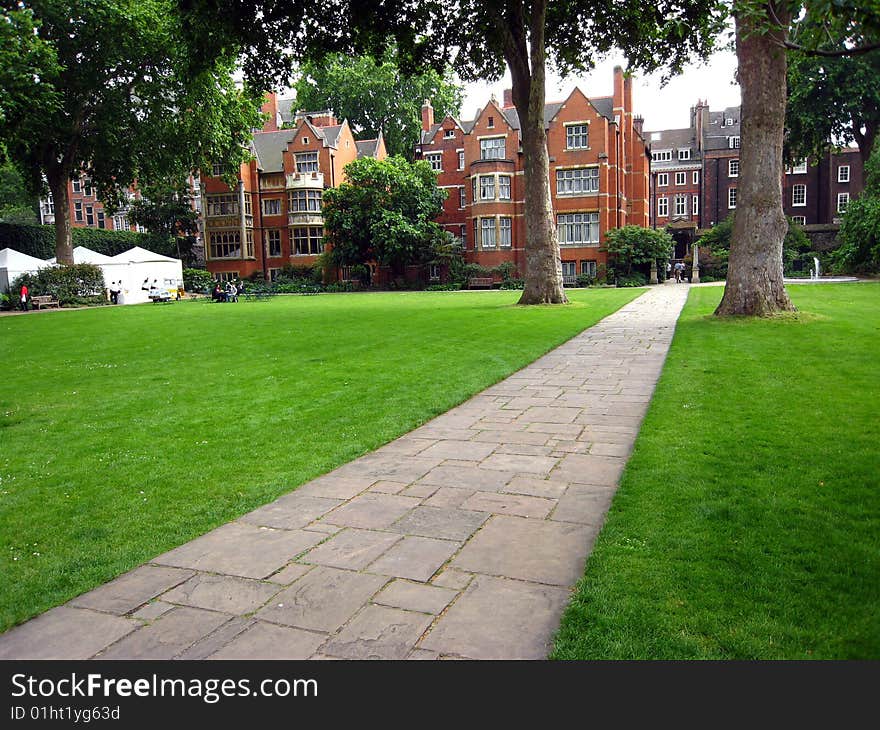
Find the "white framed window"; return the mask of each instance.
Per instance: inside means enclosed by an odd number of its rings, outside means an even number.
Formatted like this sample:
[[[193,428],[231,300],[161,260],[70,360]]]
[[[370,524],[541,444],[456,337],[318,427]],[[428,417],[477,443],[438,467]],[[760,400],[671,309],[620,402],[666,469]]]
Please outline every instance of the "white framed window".
[[[97,218],[97,224],[98,228],[103,229],[105,228],[105,214],[103,210],[98,210],[96,214]]]
[[[683,148],[678,150],[678,160],[691,160],[691,150],[688,148]]]
[[[241,258],[241,242],[240,231],[236,230],[228,231],[208,231],[209,247],[209,254],[211,259],[236,258]]]
[[[672,150],[670,149],[668,150],[660,150],[652,152],[652,158],[654,162],[672,161]]]
[[[728,147],[731,149],[740,149],[740,136],[729,136],[728,139]]]
[[[430,264],[428,268],[429,280],[434,281],[440,281],[440,265],[436,264]]]
[[[302,140],[302,144],[305,146],[309,145],[310,142],[308,137],[303,137]]]
[[[279,198],[262,199],[263,215],[281,215],[281,199]]]
[[[837,194],[837,213],[843,213],[846,211],[849,201],[851,195],[847,192],[842,192]]]
[[[442,153],[431,153],[425,155],[425,159],[429,164],[432,170],[439,172],[442,172],[443,169],[442,164]]]
[[[510,248],[512,245],[512,218],[508,217],[499,217],[499,234],[498,238],[500,248]]]
[[[669,209],[668,197],[659,197],[657,200],[657,213],[658,217],[668,217]]]
[[[270,229],[265,231],[268,254],[271,257],[277,257],[281,256],[281,234],[280,230],[274,229]]]
[[[292,255],[315,255],[323,252],[323,228],[319,226],[304,226],[293,228],[292,245]]]
[[[94,191],[92,181],[88,178],[86,178],[83,183],[83,194],[87,197],[91,197],[94,195]]]
[[[687,196],[683,195],[676,195],[674,201],[674,215],[679,216],[685,216],[687,213]]]
[[[797,207],[802,207],[806,206],[806,184],[797,184],[792,186],[792,206]]]
[[[576,262],[572,261],[561,261],[562,268],[562,272],[563,276],[567,279],[573,279],[576,275]]]
[[[681,186],[686,184],[686,172],[675,172],[675,185]]]
[[[216,162],[212,164],[212,177],[221,177],[224,171],[223,168],[224,167],[222,163],[216,163]]]
[[[848,183],[850,180],[850,165],[842,165],[838,167],[838,183]]]
[[[479,247],[479,219],[474,217],[473,222],[474,249],[476,251]],[[465,244],[462,248],[466,248]]]
[[[658,173],[657,178],[657,187],[664,187],[668,186],[669,182],[669,173]]]
[[[557,214],[557,228],[560,245],[576,245],[597,246],[599,242],[599,215],[596,211],[589,213]]]
[[[796,163],[791,167],[790,172],[793,174],[807,174],[807,163],[805,159]]]
[[[459,189],[459,208],[462,209],[466,207],[466,189],[463,185]]]
[[[598,167],[591,167],[589,168],[565,169],[557,169],[557,195],[573,195],[598,192],[599,188],[599,171]]]
[[[276,281],[281,272],[281,268],[268,268],[269,279],[273,282]]]
[[[464,170],[465,166],[465,154],[463,150],[457,151],[458,163],[458,170]]]
[[[737,202],[737,187],[728,187],[728,209],[735,209]]]
[[[496,235],[495,218],[481,218],[481,245],[483,249],[492,248],[496,248]]]
[[[491,175],[483,175],[479,177],[480,197],[481,200],[495,200],[495,177]]]
[[[94,214],[94,210],[93,206],[86,206],[85,211],[86,218],[86,222],[87,226],[93,226],[95,222]]]
[[[487,127],[491,129],[495,127],[494,118],[493,116],[489,116],[488,119],[487,123]]]
[[[597,274],[597,261],[593,260],[582,260],[581,263],[581,274],[584,275],[590,276],[595,278]]]
[[[506,155],[506,137],[496,137],[492,138],[480,139],[480,159],[504,159]]]
[[[321,212],[322,191],[315,189],[302,189],[300,190],[293,190],[288,193],[288,212],[294,213]]]
[[[72,180],[72,189],[74,193],[80,194],[82,191],[82,183],[80,178],[76,178]]]
[[[499,200],[511,200],[511,175],[498,175],[498,196]]]
[[[455,131],[454,127],[449,129],[445,129],[444,132],[444,139],[451,139],[455,137]]]
[[[791,218],[793,222],[797,224],[802,226],[806,225],[806,216],[792,216]]]
[[[78,222],[83,222],[83,205],[81,201],[74,201],[74,220]]]
[[[589,146],[589,125],[585,123],[580,123],[576,124],[565,124],[566,134],[566,149],[587,149]]]
[[[700,175],[700,171],[693,171],[692,182],[695,185],[699,184]]]
[[[738,177],[739,173],[739,158],[735,159],[730,159],[728,162],[728,177],[733,178]]]
[[[222,282],[233,281],[239,278],[239,271],[223,271],[221,272],[215,272],[213,275],[216,280]]]
[[[295,158],[296,172],[300,173],[317,172],[319,168],[318,165],[318,151],[314,151],[310,152],[296,153]]]
[[[692,198],[692,214],[696,216],[699,212],[699,196],[695,195]]]
[[[207,195],[207,216],[211,217],[216,216],[226,216],[237,215],[239,212],[239,200],[237,195],[233,194],[222,194],[218,195]]]
[[[129,224],[126,215],[122,214],[118,214],[113,217],[113,226],[114,230],[129,230]]]

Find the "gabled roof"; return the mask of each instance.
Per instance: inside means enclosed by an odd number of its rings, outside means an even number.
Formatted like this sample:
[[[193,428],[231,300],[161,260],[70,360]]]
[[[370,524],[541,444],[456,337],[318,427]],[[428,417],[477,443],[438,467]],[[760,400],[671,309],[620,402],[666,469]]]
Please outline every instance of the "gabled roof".
[[[323,127],[313,127],[315,133],[324,139],[327,145],[336,148],[338,145],[338,140],[340,132],[344,124],[344,121],[343,124]]]
[[[169,262],[180,263],[179,259],[173,258],[152,252],[141,247],[136,246],[129,250],[110,258],[110,262],[120,263],[121,262],[135,263],[154,262]]]
[[[359,159],[363,157],[375,157],[378,151],[379,143],[379,138],[363,140],[357,140],[355,143],[357,151],[357,158]]]
[[[290,123],[294,121],[295,115],[295,110],[293,107],[295,101],[292,97],[287,99],[277,99],[277,107],[283,123]]]
[[[43,267],[47,265],[47,261],[37,258],[10,248],[5,248],[0,251],[0,268],[6,268],[12,270],[35,270]]]

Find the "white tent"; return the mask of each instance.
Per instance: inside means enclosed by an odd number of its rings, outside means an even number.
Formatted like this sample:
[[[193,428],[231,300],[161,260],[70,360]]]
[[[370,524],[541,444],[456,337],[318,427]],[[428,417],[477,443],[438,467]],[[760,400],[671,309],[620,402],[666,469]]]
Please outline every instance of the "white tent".
[[[5,292],[16,278],[24,273],[35,273],[40,269],[46,266],[48,262],[9,248],[0,250],[0,292]]]
[[[124,266],[125,274],[121,277],[124,283],[120,303],[129,304],[149,301],[149,288],[155,282],[159,288],[167,290],[174,297],[178,286],[182,286],[183,277],[181,260],[154,253],[140,247],[136,247],[117,255],[110,260]]]

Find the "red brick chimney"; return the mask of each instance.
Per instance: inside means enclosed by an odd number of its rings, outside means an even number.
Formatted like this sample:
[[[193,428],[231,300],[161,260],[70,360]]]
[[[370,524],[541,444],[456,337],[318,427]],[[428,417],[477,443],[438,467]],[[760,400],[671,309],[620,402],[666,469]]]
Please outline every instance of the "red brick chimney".
[[[644,118],[641,116],[636,116],[633,120],[633,125],[636,132],[640,135],[644,134],[643,133]]]
[[[613,72],[613,107],[615,111],[615,114],[620,113],[624,108],[624,81],[623,70],[621,66],[615,66]]]
[[[421,109],[422,121],[422,129],[425,131],[429,131],[434,124],[434,111],[430,101],[426,99],[423,104]]]
[[[509,108],[514,106],[512,95],[512,89],[504,89],[503,94],[503,108]]]
[[[268,119],[264,122],[263,129],[264,132],[271,132],[278,131],[278,127],[277,123],[278,113],[277,94],[271,91],[266,93],[265,100],[261,107],[261,111],[265,114],[268,114]]]

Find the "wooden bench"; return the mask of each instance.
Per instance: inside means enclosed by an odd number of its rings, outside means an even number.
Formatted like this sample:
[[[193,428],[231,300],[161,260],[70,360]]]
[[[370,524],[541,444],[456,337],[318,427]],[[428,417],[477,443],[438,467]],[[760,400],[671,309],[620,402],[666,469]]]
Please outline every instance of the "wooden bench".
[[[52,295],[40,295],[31,297],[31,302],[35,309],[54,307],[59,308],[59,302]]]
[[[468,280],[468,288],[492,288],[494,281],[492,277],[473,277]]]

